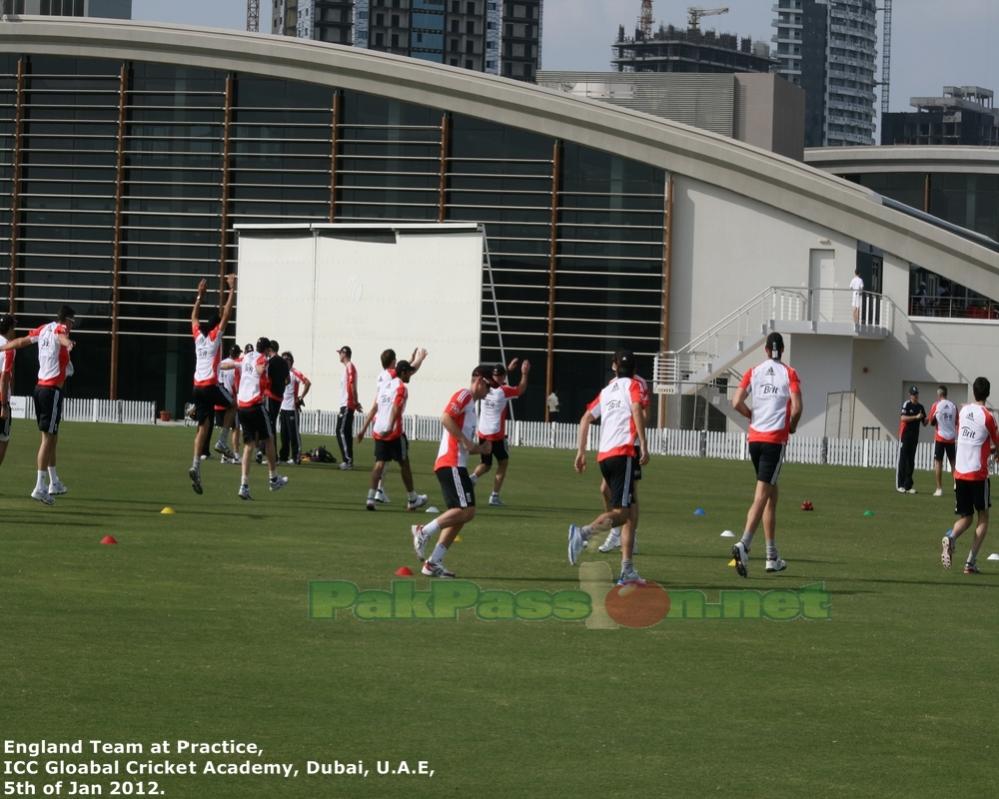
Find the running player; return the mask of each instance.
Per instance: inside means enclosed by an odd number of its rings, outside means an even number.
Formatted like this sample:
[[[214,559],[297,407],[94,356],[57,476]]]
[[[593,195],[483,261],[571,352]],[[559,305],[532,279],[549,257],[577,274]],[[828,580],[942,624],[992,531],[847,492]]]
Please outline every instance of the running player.
[[[358,444],[362,441],[368,427],[372,425],[372,435],[375,441],[374,451],[375,462],[371,475],[371,481],[366,502],[366,509],[373,512],[376,508],[376,496],[386,462],[395,460],[399,463],[402,478],[407,491],[407,510],[413,511],[426,504],[427,496],[415,492],[408,452],[408,441],[403,431],[403,417],[408,396],[407,385],[415,371],[410,363],[404,360],[397,363],[394,370],[396,376],[383,383],[357,437]]]
[[[476,420],[475,401],[483,399],[494,385],[491,380],[492,367],[480,364],[472,372],[470,388],[454,392],[445,408],[441,418],[443,429],[442,438],[434,468],[448,509],[428,524],[411,526],[411,532],[414,550],[419,560],[423,562],[421,573],[426,576],[442,578],[454,578],[454,574],[445,567],[443,561],[456,536],[475,516],[475,504],[474,487],[467,469],[467,455],[478,453],[486,454],[490,451],[492,443],[489,439],[475,440]],[[430,557],[425,559],[426,544],[433,534],[438,534],[438,541]]]
[[[376,380],[376,395],[381,391],[382,385],[396,377],[396,352],[392,349],[385,349],[380,356],[380,361],[382,369]],[[422,348],[415,348],[409,362],[414,374],[418,371],[427,354],[427,350]],[[388,504],[390,500],[384,490],[384,470],[383,475],[379,481],[376,490],[375,502],[382,504]]]
[[[39,365],[37,382],[33,395],[37,424],[42,436],[36,460],[37,470],[35,487],[29,496],[46,505],[54,504],[53,496],[67,493],[68,489],[59,479],[56,468],[59,423],[61,418],[64,385],[70,365],[70,353],[75,346],[69,335],[75,324],[75,312],[70,306],[62,305],[56,320],[31,330],[27,336],[10,340],[0,346],[0,352],[18,349],[37,343]]]
[[[343,346],[338,351],[340,362],[344,367],[344,371],[341,381],[341,389],[340,406],[337,422],[337,438],[342,458],[339,468],[343,470],[353,470],[353,428],[355,412],[363,409],[357,398],[357,370],[351,359],[352,351],[349,346]]]
[[[956,448],[956,431],[957,409],[955,404],[947,398],[947,386],[939,385],[937,391],[937,399],[931,407],[928,417],[929,424],[935,428],[934,445],[934,469],[936,485],[934,496],[942,496],[942,468],[944,456],[948,458],[953,473],[955,468]]]
[[[580,420],[577,451],[574,464],[575,469],[579,474],[586,470],[586,451],[589,429],[593,422],[600,420],[600,440],[597,460],[611,493],[611,510],[603,512],[590,523],[584,526],[570,525],[568,533],[568,556],[570,564],[575,565],[589,538],[594,534],[601,534],[615,526],[621,526],[621,571],[618,584],[643,583],[633,564],[634,518],[633,495],[634,487],[633,476],[635,464],[644,466],[649,459],[646,441],[641,386],[634,378],[634,354],[628,350],[618,350],[613,357],[616,375],[587,408]]]
[[[201,304],[207,289],[207,282],[204,278],[198,283],[197,294],[191,313],[191,327],[195,345],[195,364],[193,397],[195,418],[198,427],[194,442],[192,465],[188,473],[194,491],[199,495],[203,493],[200,470],[201,454],[210,438],[215,406],[231,404],[232,400],[219,386],[218,369],[221,359],[222,339],[234,304],[236,275],[230,274],[225,277],[227,285],[227,296],[221,315],[214,315],[206,322],[200,321]]]
[[[300,371],[294,368],[294,355],[290,352],[284,352],[281,356],[289,367],[289,379],[284,391],[280,408],[281,430],[281,447],[278,460],[296,464],[300,462],[301,441],[299,421],[299,410],[304,403],[304,399],[311,387],[311,381]]]
[[[488,501],[490,506],[503,506],[500,494],[509,465],[509,455],[507,446],[506,425],[508,414],[508,404],[511,399],[522,396],[526,392],[531,363],[526,360],[522,363],[520,383],[515,387],[508,385],[508,370],[513,371],[516,367],[519,359],[515,358],[505,367],[501,364],[497,364],[493,367],[491,380],[493,384],[486,396],[481,400],[477,434],[480,443],[487,440],[491,442],[491,452],[481,454],[481,461],[471,476],[474,485],[480,477],[491,469],[494,457],[498,462],[493,488]]]
[[[244,448],[241,467],[241,482],[238,495],[243,500],[252,500],[249,488],[249,472],[256,445],[262,441],[265,451],[269,469],[269,479],[268,486],[271,491],[278,491],[288,482],[288,478],[277,474],[273,426],[265,407],[265,399],[267,387],[267,352],[272,344],[268,338],[262,336],[257,343],[255,352],[244,356],[240,364],[237,391],[238,413],[244,440]]]
[[[766,572],[777,572],[786,569],[786,562],[780,558],[775,540],[779,477],[789,435],[795,432],[803,409],[799,377],[795,370],[781,361],[785,344],[780,333],[771,332],[766,339],[765,348],[767,360],[745,373],[732,400],[733,409],[750,420],[748,439],[750,456],[756,476],[754,500],[749,508],[742,537],[731,549],[738,575],[747,578],[749,554],[753,537],[762,519],[766,543]],[[744,401],[752,394],[753,405],[751,410]]]
[[[956,455],[955,478],[955,513],[959,518],[942,541],[941,561],[944,568],[950,568],[956,541],[970,526],[976,510],[978,518],[974,539],[964,567],[964,574],[978,574],[977,556],[988,530],[990,501],[990,486],[988,465],[990,453],[999,447],[999,428],[992,413],[985,405],[990,393],[990,382],[984,377],[977,377],[972,386],[974,401],[962,407],[959,414],[959,432]]]

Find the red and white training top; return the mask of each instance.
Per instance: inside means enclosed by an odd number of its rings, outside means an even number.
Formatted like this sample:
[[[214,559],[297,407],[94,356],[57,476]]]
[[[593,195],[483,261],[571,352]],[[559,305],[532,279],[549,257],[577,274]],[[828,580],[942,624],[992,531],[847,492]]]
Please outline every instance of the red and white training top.
[[[791,415],[791,395],[801,393],[800,383],[797,372],[792,368],[775,359],[768,359],[761,364],[744,373],[739,388],[747,389],[752,397],[752,418],[749,428],[748,441],[785,444],[789,438]]]
[[[470,440],[474,437],[477,425],[477,413],[471,392],[466,388],[453,393],[443,412],[456,422],[464,437]],[[468,452],[460,440],[453,437],[445,428],[443,432],[436,460],[434,466],[434,470],[442,468],[460,468],[467,467]]]
[[[218,325],[210,331],[207,336],[201,333],[199,325],[193,322],[192,327],[192,333],[195,343],[195,349],[196,363],[194,377],[194,387],[208,387],[218,383],[218,367],[221,360],[221,349],[222,339]]]
[[[502,440],[506,437],[505,424],[509,414],[508,405],[510,399],[520,396],[519,388],[506,385],[492,388],[480,403],[477,433],[480,438],[492,441]]]
[[[298,370],[293,368],[290,370],[288,382],[285,387],[280,408],[283,411],[296,411],[299,387],[306,376]]]
[[[945,398],[936,401],[931,407],[928,418],[930,425],[936,420],[935,442],[953,443],[956,438],[957,409],[955,403]]]
[[[0,353],[0,376],[9,374],[12,382],[13,380],[14,360],[15,350],[10,350]],[[5,396],[0,390],[0,402],[8,402],[11,397]],[[5,344],[10,340],[0,334],[0,344]],[[11,390],[13,390],[13,384],[11,381]]]
[[[372,435],[377,440],[394,440],[401,437],[403,430],[403,415],[408,397],[408,391],[405,383],[398,376],[380,384],[376,399],[377,409],[373,424]],[[395,423],[391,424],[392,412],[393,407],[399,409]]]
[[[352,362],[348,362],[344,364],[344,373],[341,378],[341,386],[340,407],[344,407],[350,410],[358,410],[360,407],[360,403],[356,401],[357,372],[356,368]],[[381,384],[381,376],[379,376],[379,387]]]
[[[226,358],[221,361],[219,365],[218,376],[218,385],[223,394],[228,394],[231,398],[235,399],[236,376],[240,359],[234,360],[230,358]],[[214,408],[217,412],[225,410],[230,406],[226,405],[215,404]],[[229,369],[223,369],[222,366],[233,365],[237,368]]]
[[[975,403],[962,406],[959,416],[959,435],[957,441],[954,475],[955,479],[974,481],[980,481],[988,478],[988,458],[992,447],[999,446],[999,429],[991,412],[982,405]]]
[[[632,404],[642,402],[642,387],[638,380],[628,377],[619,377],[613,379],[587,407],[590,416],[595,420],[601,420],[598,456],[598,462],[613,457],[621,456],[634,457],[636,453],[635,444],[637,432],[632,413]]]
[[[248,408],[263,403],[268,384],[266,373],[258,374],[257,369],[258,364],[266,367],[267,357],[260,353],[254,352],[243,356],[239,366],[239,370],[237,402],[239,408]]]
[[[69,350],[58,341],[58,335],[68,335],[68,329],[64,324],[54,321],[30,330],[28,336],[33,343],[37,343],[39,365],[37,385],[44,387],[57,387],[63,384],[67,374],[67,369],[70,359]]]

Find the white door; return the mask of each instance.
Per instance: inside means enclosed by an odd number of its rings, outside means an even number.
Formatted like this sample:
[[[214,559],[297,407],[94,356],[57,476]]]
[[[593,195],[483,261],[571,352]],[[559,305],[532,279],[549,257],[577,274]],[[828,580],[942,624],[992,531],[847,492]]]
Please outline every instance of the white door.
[[[810,253],[809,278],[811,322],[833,322],[834,297],[835,269],[835,252],[831,250],[812,249]]]

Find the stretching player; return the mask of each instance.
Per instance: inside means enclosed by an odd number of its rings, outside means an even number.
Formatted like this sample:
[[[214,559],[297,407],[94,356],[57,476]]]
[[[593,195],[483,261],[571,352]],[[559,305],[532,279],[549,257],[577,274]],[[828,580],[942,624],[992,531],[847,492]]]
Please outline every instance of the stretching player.
[[[265,353],[270,349],[271,341],[263,336],[256,344],[256,352],[244,356],[239,367],[237,399],[239,408],[238,412],[244,440],[244,448],[241,467],[241,482],[238,495],[243,500],[252,500],[249,488],[249,470],[254,457],[254,450],[258,443],[263,445],[269,468],[269,489],[276,492],[288,482],[288,478],[277,473],[273,426],[264,404],[267,387],[266,367],[268,358]]]
[[[379,374],[376,381],[376,396],[381,390],[383,385],[396,377],[396,352],[391,348],[383,351],[380,356],[382,370]],[[418,371],[427,354],[427,350],[422,348],[416,348],[408,362],[414,375]],[[382,504],[388,504],[390,500],[384,490],[384,469],[376,489],[375,502]]]
[[[508,404],[511,399],[522,396],[526,392],[531,363],[525,359],[521,368],[521,378],[516,388],[507,384],[508,372],[516,368],[519,359],[514,358],[507,367],[497,363],[493,368],[491,379],[493,384],[486,396],[481,400],[477,434],[479,442],[489,441],[491,445],[491,452],[481,454],[481,461],[471,476],[473,485],[477,484],[478,479],[490,470],[494,457],[498,462],[493,488],[488,501],[490,506],[503,506],[500,494],[509,465],[509,455],[507,446],[506,425],[508,415]]]

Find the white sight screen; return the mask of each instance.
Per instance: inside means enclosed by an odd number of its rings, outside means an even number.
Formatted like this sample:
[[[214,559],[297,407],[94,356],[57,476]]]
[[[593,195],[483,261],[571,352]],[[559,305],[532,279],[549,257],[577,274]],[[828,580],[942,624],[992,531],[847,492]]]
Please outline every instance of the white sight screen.
[[[295,355],[295,366],[313,382],[306,404],[309,409],[335,410],[339,408],[342,368],[336,350],[350,345],[358,373],[359,399],[367,410],[373,401],[381,351],[392,347],[400,359],[408,359],[416,346],[429,350],[427,361],[411,381],[407,413],[438,416],[454,390],[468,385],[471,370],[479,360],[483,249],[483,235],[475,225],[282,225],[239,225],[237,317],[237,337],[241,346],[262,336],[278,340],[282,351],[290,350]]]

